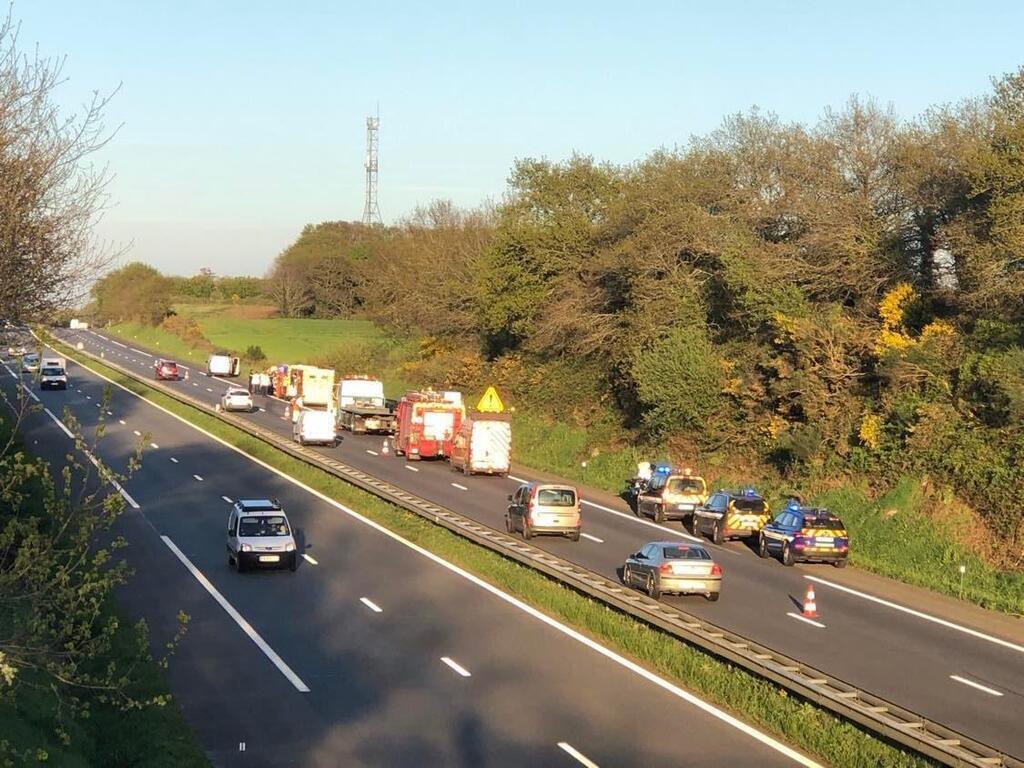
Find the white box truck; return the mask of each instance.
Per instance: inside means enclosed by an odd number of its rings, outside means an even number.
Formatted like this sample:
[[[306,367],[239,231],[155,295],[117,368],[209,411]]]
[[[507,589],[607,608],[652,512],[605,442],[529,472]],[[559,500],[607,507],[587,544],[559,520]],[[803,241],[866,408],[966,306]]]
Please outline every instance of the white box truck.
[[[506,414],[474,413],[467,416],[454,439],[450,461],[452,468],[461,471],[465,474],[486,474],[506,476],[510,470],[511,452],[511,422]]]

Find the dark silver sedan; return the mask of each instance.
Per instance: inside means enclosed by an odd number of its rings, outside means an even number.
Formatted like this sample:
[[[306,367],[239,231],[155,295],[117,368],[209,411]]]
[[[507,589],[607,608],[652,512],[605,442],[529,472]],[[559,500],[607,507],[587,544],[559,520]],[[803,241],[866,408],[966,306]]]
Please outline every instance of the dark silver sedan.
[[[710,601],[717,601],[720,596],[722,577],[721,567],[714,561],[710,553],[701,545],[688,542],[659,541],[649,543],[626,559],[623,571],[623,581],[627,586],[643,588],[652,599],[657,599],[663,594],[702,594]]]

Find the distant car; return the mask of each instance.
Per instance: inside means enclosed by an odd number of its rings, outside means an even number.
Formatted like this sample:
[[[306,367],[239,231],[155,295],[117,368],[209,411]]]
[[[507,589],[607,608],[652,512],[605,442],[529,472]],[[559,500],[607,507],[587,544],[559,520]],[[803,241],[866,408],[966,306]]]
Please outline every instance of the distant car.
[[[790,566],[797,562],[828,562],[838,568],[846,567],[849,551],[849,535],[841,519],[825,509],[800,506],[794,502],[763,528],[758,537],[757,551],[760,557],[765,558],[772,554],[778,554],[783,565]]]
[[[524,540],[543,534],[566,536],[573,541],[580,541],[582,521],[579,493],[574,486],[555,484],[527,483],[519,487],[514,494],[508,496],[509,504],[506,511],[506,529],[509,533],[522,532]]]
[[[227,563],[241,573],[252,567],[287,567],[294,572],[297,567],[297,555],[294,537],[286,514],[277,500],[238,500],[232,504],[227,524]]]
[[[709,534],[714,544],[720,544],[727,539],[746,538],[757,535],[770,518],[769,507],[763,498],[752,487],[741,491],[720,490],[711,495],[705,504],[698,507],[694,513],[692,524],[692,532],[696,535]]]
[[[252,412],[255,408],[251,395],[247,390],[240,388],[233,387],[226,390],[221,399],[220,403],[222,411],[239,411]]]
[[[718,601],[721,592],[722,570],[705,547],[690,542],[658,541],[649,543],[626,559],[623,569],[623,582],[630,587],[639,587],[645,590],[650,597],[657,599],[663,594],[702,594],[708,601]]]
[[[154,374],[156,380],[177,380],[181,378],[181,372],[177,363],[174,361],[163,359],[157,359],[154,364]]]
[[[39,371],[40,367],[40,358],[38,354],[32,353],[23,355],[22,360],[22,367],[21,369],[23,373],[34,373]]]

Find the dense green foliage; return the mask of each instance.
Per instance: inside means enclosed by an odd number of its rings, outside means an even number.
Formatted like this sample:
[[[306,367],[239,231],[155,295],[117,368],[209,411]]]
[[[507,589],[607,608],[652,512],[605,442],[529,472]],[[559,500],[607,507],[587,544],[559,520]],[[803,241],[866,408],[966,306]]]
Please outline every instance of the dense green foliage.
[[[96,282],[92,289],[94,303],[91,314],[103,321],[114,321],[135,320],[151,323],[158,323],[171,313],[172,280],[162,275],[154,268],[140,262],[134,262],[109,273]]]
[[[266,291],[266,284],[263,278],[251,276],[217,276],[208,270],[202,270],[192,277],[170,276],[170,286],[173,296],[184,299],[217,302],[231,301],[236,302],[263,296]]]
[[[726,462],[798,482],[856,475],[882,488],[907,475],[927,475],[950,485],[975,507],[999,536],[1021,541],[1020,507],[1004,503],[1024,487],[1024,237],[1024,70],[997,80],[990,94],[955,106],[936,107],[910,123],[856,97],[811,126],[788,124],[757,110],[727,118],[719,129],[674,151],[658,151],[630,166],[613,166],[577,155],[562,163],[528,159],[515,163],[505,199],[493,209],[462,211],[438,202],[393,227],[371,228],[336,221],[308,227],[278,258],[267,280],[268,294],[285,317],[340,317],[358,313],[386,327],[426,338],[405,372],[411,382],[469,387],[498,382],[515,402],[582,426],[613,417],[634,442],[665,448],[677,459],[717,465]]]

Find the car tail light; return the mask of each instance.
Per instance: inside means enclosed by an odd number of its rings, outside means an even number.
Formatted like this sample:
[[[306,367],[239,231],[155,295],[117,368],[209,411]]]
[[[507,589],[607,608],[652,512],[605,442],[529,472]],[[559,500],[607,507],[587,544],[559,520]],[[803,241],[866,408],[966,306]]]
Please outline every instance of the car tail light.
[[[665,574],[670,574],[673,572],[671,564],[667,563],[662,563],[659,567],[660,573]]]
[[[720,566],[716,563],[712,565],[710,576],[722,576],[722,570]]]

